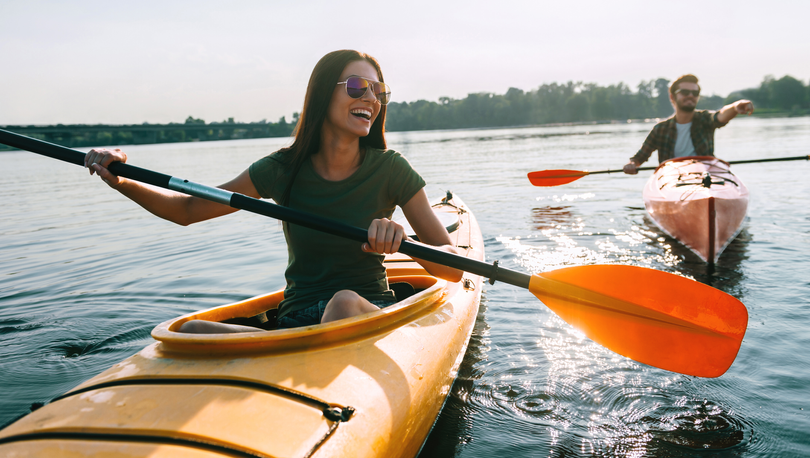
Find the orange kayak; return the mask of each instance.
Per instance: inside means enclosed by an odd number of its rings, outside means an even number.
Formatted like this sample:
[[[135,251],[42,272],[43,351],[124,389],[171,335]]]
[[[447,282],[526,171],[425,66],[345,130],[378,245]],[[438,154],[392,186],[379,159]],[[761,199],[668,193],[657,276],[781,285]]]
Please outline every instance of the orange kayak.
[[[176,332],[183,322],[193,319],[220,321],[261,319],[272,315],[283,295],[283,290],[190,314],[160,324],[151,332],[156,342],[0,431],[0,457],[196,457],[411,457],[418,454],[450,392],[477,317],[483,278],[466,272],[461,282],[449,283],[429,275],[420,265],[401,253],[386,257],[387,277],[400,302],[383,310],[331,323],[299,328],[234,334],[188,334]],[[451,239],[465,256],[483,261],[483,238],[474,216],[458,197],[434,205],[434,211],[452,228]]]
[[[749,198],[748,190],[742,181],[732,173],[727,162],[708,156],[692,156],[672,159],[662,163],[644,186],[643,198],[648,214],[660,229],[683,244],[707,263],[714,263],[726,247],[739,233],[746,215]]]

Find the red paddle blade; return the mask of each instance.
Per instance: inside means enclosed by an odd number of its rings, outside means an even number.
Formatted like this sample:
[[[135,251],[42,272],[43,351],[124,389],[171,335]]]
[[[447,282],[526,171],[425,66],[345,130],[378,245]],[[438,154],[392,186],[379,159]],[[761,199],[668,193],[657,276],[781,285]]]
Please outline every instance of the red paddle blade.
[[[748,315],[746,308],[738,299],[709,286],[680,276],[642,267],[618,265],[597,265],[565,268],[532,276],[529,288],[539,299],[563,319],[581,331],[592,340],[617,353],[648,365],[679,373],[703,377],[717,377],[725,373],[736,357],[747,327]]]
[[[569,183],[589,174],[588,172],[572,170],[545,170],[541,171],[536,171],[528,173],[528,177],[531,183],[535,186],[547,187],[563,185]]]

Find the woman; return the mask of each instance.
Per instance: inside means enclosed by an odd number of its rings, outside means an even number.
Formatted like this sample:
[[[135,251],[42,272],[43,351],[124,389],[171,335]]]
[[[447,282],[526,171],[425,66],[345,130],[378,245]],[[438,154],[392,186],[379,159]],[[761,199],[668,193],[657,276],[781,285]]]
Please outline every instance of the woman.
[[[384,254],[397,252],[402,240],[408,239],[401,225],[389,219],[398,204],[420,240],[448,252],[456,252],[445,229],[435,216],[428,202],[422,179],[399,153],[387,149],[384,135],[385,109],[391,90],[384,82],[379,65],[373,57],[356,51],[344,50],[329,53],[318,62],[311,75],[293,144],[259,160],[221,188],[256,198],[272,198],[282,205],[336,219],[359,227],[368,227],[368,241],[360,246],[355,242],[293,225],[283,225],[289,256],[286,278],[285,298],[279,306],[277,327],[286,328],[323,323],[374,311],[397,301],[388,287],[382,262]],[[86,154],[85,165],[109,185],[157,216],[182,225],[186,225],[231,213],[236,209],[199,198],[156,188],[113,175],[106,168],[114,161],[126,162],[126,156],[121,150],[95,149]],[[257,329],[247,326],[193,320],[184,324],[180,331],[204,333],[251,332]],[[433,275],[454,282],[461,280],[462,271],[417,259]]]

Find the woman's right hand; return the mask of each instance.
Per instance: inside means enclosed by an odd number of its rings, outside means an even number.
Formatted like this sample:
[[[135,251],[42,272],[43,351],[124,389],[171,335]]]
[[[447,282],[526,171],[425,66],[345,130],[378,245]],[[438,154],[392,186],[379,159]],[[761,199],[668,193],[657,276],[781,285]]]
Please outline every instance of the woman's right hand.
[[[107,184],[113,188],[117,187],[121,180],[118,176],[111,173],[107,168],[112,162],[120,162],[125,163],[127,159],[127,155],[119,149],[112,149],[100,148],[98,149],[93,149],[85,155],[84,165],[88,168],[91,175],[95,173]]]
[[[362,244],[361,249],[365,252],[376,252],[382,254],[389,254],[397,252],[403,240],[409,240],[402,225],[386,218],[372,220],[368,230],[368,242]]]

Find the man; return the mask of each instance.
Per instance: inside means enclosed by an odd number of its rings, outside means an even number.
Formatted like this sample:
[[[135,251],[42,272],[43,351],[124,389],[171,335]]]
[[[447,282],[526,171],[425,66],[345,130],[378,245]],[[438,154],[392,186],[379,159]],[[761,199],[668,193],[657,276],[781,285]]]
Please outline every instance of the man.
[[[654,150],[658,150],[659,163],[676,157],[691,156],[714,156],[713,138],[715,129],[722,127],[739,114],[753,114],[753,105],[751,101],[743,99],[723,107],[720,111],[714,112],[703,110],[694,110],[699,99],[700,87],[696,76],[689,74],[680,77],[670,85],[670,100],[675,110],[675,115],[655,125],[641,148],[623,168],[625,174],[636,174],[638,166],[648,159]]]

